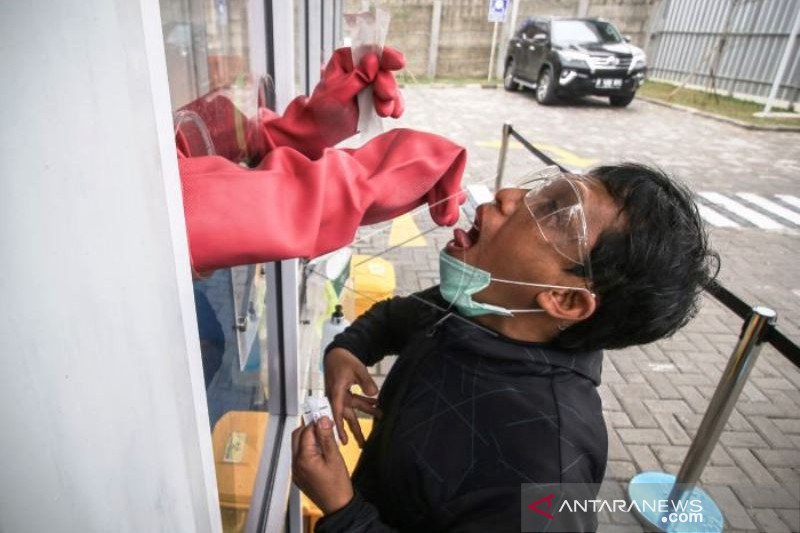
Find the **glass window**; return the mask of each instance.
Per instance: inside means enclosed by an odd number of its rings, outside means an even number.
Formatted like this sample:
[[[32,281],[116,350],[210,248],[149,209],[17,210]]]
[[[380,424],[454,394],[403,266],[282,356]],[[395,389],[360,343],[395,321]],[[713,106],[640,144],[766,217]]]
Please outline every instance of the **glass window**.
[[[552,22],[552,41],[554,45],[565,46],[576,44],[611,43],[619,43],[623,41],[622,37],[617,30],[612,24],[606,22],[585,20],[557,20]]]
[[[268,405],[266,278],[264,264],[217,270],[210,278],[194,281],[194,291],[220,504],[224,531],[242,531],[246,522],[262,456],[271,444],[264,441],[269,420]],[[251,50],[255,46],[266,47],[266,42],[255,41],[254,35],[264,35],[263,28],[250,28],[254,21],[264,21],[264,16],[250,16],[247,0],[162,0],[160,4],[171,99],[176,127],[180,127],[191,155],[219,154],[240,162],[249,163],[251,158],[240,134],[246,118],[255,116],[258,105],[274,106],[274,92],[266,72],[267,64],[256,64],[256,58],[268,57],[264,50]]]

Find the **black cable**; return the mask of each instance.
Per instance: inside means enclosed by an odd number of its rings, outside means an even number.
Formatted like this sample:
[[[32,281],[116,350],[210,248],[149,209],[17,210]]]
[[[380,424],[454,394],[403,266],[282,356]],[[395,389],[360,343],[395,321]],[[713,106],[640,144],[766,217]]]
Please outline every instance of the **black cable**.
[[[519,141],[527,149],[547,165],[554,165],[564,172],[568,172],[570,171],[535,147],[528,141],[514,130],[512,126],[510,129],[510,135]]]

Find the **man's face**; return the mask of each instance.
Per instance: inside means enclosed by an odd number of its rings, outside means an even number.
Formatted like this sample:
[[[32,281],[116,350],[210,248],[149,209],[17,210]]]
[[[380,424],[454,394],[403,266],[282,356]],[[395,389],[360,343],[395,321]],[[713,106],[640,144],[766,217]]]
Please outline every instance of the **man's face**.
[[[456,230],[454,240],[447,245],[447,253],[469,264],[490,272],[492,277],[515,281],[572,287],[586,287],[587,279],[567,271],[577,265],[557,250],[543,235],[525,204],[526,189],[513,188],[500,190],[496,195],[494,203],[479,205],[473,229],[465,235]],[[603,231],[617,223],[618,209],[611,196],[598,181],[586,177],[572,177],[573,182],[581,198],[586,219],[587,233],[587,251],[591,249]],[[474,297],[479,301],[516,309],[530,308],[535,296],[542,288],[497,283],[493,283]]]

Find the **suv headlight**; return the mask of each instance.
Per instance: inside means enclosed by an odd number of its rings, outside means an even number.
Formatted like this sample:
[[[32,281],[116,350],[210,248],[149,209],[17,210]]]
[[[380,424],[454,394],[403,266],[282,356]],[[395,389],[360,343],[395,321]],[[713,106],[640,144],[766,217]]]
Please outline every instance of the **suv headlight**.
[[[562,65],[562,66],[570,68],[588,68],[589,55],[578,51],[563,50],[558,52]]]
[[[632,65],[631,70],[642,69],[646,67],[646,56],[643,52],[639,54],[634,54],[632,58]]]

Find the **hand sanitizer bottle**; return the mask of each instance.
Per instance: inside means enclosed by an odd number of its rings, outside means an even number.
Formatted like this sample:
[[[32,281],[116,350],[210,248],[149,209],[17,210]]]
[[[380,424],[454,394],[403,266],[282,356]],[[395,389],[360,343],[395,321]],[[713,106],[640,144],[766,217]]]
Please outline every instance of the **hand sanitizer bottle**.
[[[320,372],[324,372],[324,361],[325,349],[333,340],[335,336],[343,331],[349,326],[349,322],[344,317],[342,309],[342,305],[337,304],[334,311],[329,320],[325,321],[323,327],[321,343],[320,368]]]

